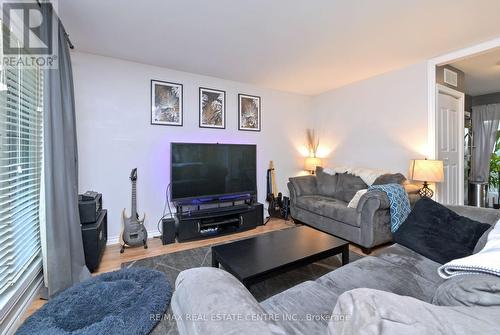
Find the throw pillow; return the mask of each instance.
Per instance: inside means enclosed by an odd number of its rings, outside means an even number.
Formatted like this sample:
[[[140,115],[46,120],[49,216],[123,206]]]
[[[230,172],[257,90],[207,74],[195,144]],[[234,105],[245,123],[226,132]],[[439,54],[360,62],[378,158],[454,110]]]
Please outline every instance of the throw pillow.
[[[442,205],[428,198],[422,198],[415,205],[410,214],[405,221],[393,235],[394,241],[413,250],[426,257],[441,264],[446,263],[454,259],[465,257],[471,255],[477,242],[484,232],[491,227],[490,225],[478,222],[459,215]]]
[[[351,208],[357,208],[359,201],[364,194],[369,190],[367,189],[363,189],[356,192],[356,193],[350,202],[349,201],[348,207]]]
[[[394,184],[398,184],[402,185],[406,180],[406,177],[400,173],[393,174],[387,173],[377,177],[373,183],[373,185]]]
[[[337,184],[338,176],[335,174],[330,174],[324,171],[324,169],[320,167],[316,167],[316,174],[317,186],[318,194],[328,197],[333,197],[335,193],[337,188]]]
[[[338,179],[336,189],[333,195],[334,198],[341,200],[347,203],[349,203],[357,192],[363,189],[367,189],[367,184],[363,182],[363,180],[359,177],[351,174],[345,173],[343,174],[337,174]]]
[[[453,260],[439,267],[438,272],[439,276],[446,279],[455,276],[467,274],[476,274],[480,273],[491,274],[500,277],[500,225],[496,225],[488,235],[487,242],[483,249],[477,253],[472,255],[456,259]]]
[[[462,305],[469,306],[500,306],[500,278],[489,274],[474,274],[470,275],[460,275],[452,277],[443,282],[437,289],[431,302],[436,305],[447,306],[458,306]]]
[[[363,181],[363,182],[369,186],[373,185],[373,182],[380,176],[387,173],[386,171],[378,169],[367,168],[353,167],[340,166],[340,167],[325,168],[323,171],[332,175],[339,174],[343,174],[347,173],[356,176],[360,177]]]
[[[491,228],[484,233],[477,243],[474,250],[474,254],[478,252],[483,249],[486,244],[489,232],[494,228],[496,224],[500,219],[500,211],[493,209],[488,209],[475,207],[450,205],[451,206],[446,206],[458,214],[465,216],[471,219],[476,221],[490,224]]]

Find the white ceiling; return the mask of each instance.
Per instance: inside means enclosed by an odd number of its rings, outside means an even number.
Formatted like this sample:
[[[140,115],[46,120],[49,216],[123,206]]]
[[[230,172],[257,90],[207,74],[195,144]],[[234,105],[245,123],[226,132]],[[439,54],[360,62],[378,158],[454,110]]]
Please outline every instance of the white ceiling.
[[[255,84],[276,89],[306,94],[315,94],[396,69],[458,49],[500,36],[499,12],[500,0],[243,0],[84,0],[59,0],[59,13],[77,50],[185,71]]]
[[[451,64],[453,66],[465,72],[465,90],[467,94],[474,96],[498,92],[500,92],[500,48],[488,52],[468,58],[459,61]]]

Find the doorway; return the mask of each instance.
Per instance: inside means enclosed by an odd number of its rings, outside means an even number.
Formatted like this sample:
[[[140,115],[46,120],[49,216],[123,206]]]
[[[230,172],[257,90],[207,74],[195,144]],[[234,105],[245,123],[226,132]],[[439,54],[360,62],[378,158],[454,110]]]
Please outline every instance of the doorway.
[[[442,203],[454,205],[464,204],[464,180],[463,137],[462,135],[464,127],[464,106],[465,94],[454,89],[438,84],[436,91],[437,100],[436,109],[437,122],[436,123],[437,131],[439,135],[437,141],[437,159],[442,160],[444,169],[444,182],[437,184],[437,200]]]
[[[437,200],[446,204],[463,204],[481,207],[493,207],[500,208],[500,46],[500,40],[496,47],[480,52],[473,52],[468,56],[462,56],[458,59],[439,64],[446,67],[457,75],[453,81],[445,86],[438,83],[444,79],[436,76],[434,101],[435,105],[434,113],[435,126],[434,131],[435,157],[443,161],[445,168],[445,180],[437,186]],[[460,86],[460,75],[463,82]]]

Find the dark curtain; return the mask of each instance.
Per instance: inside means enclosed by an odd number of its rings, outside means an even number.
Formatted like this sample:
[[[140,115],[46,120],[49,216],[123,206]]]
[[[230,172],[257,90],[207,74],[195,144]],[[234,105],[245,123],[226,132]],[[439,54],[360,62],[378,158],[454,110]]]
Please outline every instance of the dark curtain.
[[[45,225],[44,270],[46,286],[50,297],[90,276],[89,272],[85,265],[82,239],[78,208],[78,175],[77,144],[73,82],[70,54],[66,39],[64,27],[50,5],[46,3],[41,4],[44,19],[52,17],[57,34],[57,43],[53,46],[58,48],[57,63],[57,68],[44,70],[44,175],[46,223]],[[44,33],[49,34],[48,30]]]

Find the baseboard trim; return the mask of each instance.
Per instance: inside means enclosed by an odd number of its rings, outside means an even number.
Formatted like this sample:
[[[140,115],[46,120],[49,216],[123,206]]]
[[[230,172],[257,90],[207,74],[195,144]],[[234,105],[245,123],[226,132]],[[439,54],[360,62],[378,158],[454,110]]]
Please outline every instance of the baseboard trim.
[[[111,237],[108,237],[106,245],[111,245],[118,244],[119,242],[119,235]],[[161,236],[161,233],[157,231],[148,231],[148,238],[153,238]]]

